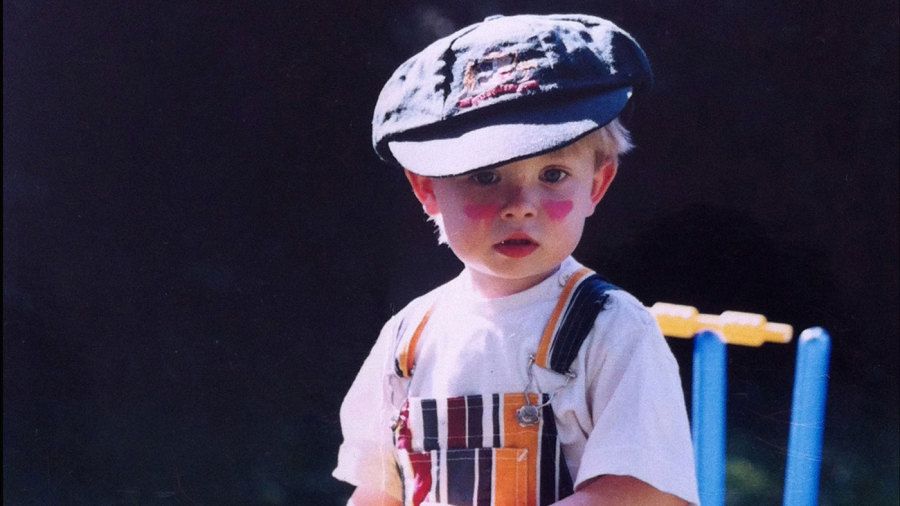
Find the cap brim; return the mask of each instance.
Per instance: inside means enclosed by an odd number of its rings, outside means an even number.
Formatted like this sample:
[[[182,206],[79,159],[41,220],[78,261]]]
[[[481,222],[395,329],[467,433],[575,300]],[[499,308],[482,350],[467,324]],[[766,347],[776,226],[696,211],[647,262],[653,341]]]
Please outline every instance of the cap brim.
[[[548,152],[566,145],[615,119],[624,108],[632,92],[631,86],[562,102],[531,104],[528,108],[518,107],[494,114],[483,114],[470,121],[460,121],[455,125],[440,130],[438,135],[431,131],[426,139],[400,139],[387,142],[391,153],[401,166],[420,175],[434,177],[452,176],[499,165]]]

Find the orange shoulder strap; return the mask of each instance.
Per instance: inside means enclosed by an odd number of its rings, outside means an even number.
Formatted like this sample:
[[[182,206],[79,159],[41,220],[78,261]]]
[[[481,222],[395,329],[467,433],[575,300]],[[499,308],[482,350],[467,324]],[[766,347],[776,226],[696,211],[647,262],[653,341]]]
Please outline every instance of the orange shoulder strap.
[[[400,352],[396,355],[395,362],[395,372],[400,376],[406,378],[411,377],[415,364],[415,351],[421,335],[435,307],[431,306],[425,313],[412,334],[406,342],[400,342],[399,347]]]
[[[576,292],[576,289],[581,282],[594,275],[594,272],[590,269],[585,267],[577,271],[570,276],[563,289],[559,297],[556,305],[542,334],[540,342],[535,357],[535,364],[544,368],[550,368],[550,352],[555,337],[564,320],[564,316]]]

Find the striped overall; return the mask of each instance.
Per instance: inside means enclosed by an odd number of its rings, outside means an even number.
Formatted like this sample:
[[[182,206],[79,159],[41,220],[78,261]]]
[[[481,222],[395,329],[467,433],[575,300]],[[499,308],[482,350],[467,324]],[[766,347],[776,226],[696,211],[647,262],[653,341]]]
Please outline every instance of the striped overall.
[[[557,437],[556,421],[550,402],[553,393],[527,392],[530,384],[521,392],[472,395],[440,399],[406,397],[393,427],[396,459],[403,483],[404,504],[415,506],[432,503],[457,505],[530,506],[550,504],[573,493],[573,483]],[[607,297],[606,292],[614,287],[585,267],[570,276],[544,330],[529,368],[536,365],[566,376]],[[395,373],[402,378],[410,378],[414,370],[416,347],[434,307],[427,311],[411,334],[401,336],[395,353]]]

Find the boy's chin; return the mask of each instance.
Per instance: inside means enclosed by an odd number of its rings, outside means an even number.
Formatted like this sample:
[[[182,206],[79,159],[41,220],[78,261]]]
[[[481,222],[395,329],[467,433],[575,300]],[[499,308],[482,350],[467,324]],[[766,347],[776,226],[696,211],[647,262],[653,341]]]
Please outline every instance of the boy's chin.
[[[525,278],[530,278],[550,275],[557,270],[568,255],[564,256],[544,254],[539,250],[530,255],[519,258],[498,254],[484,262],[480,262],[476,265],[471,265],[463,261],[469,267],[496,278],[513,281]]]

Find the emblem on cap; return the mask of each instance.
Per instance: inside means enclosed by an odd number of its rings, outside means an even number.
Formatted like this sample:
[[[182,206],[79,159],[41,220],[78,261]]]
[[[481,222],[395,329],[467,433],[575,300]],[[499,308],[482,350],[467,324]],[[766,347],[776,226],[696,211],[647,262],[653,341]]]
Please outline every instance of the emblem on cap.
[[[493,52],[480,59],[471,60],[467,63],[463,78],[463,84],[466,95],[458,101],[457,106],[461,108],[466,108],[476,106],[494,97],[511,93],[525,93],[539,88],[539,81],[533,78],[534,70],[538,68],[538,57],[519,62],[518,53]]]

